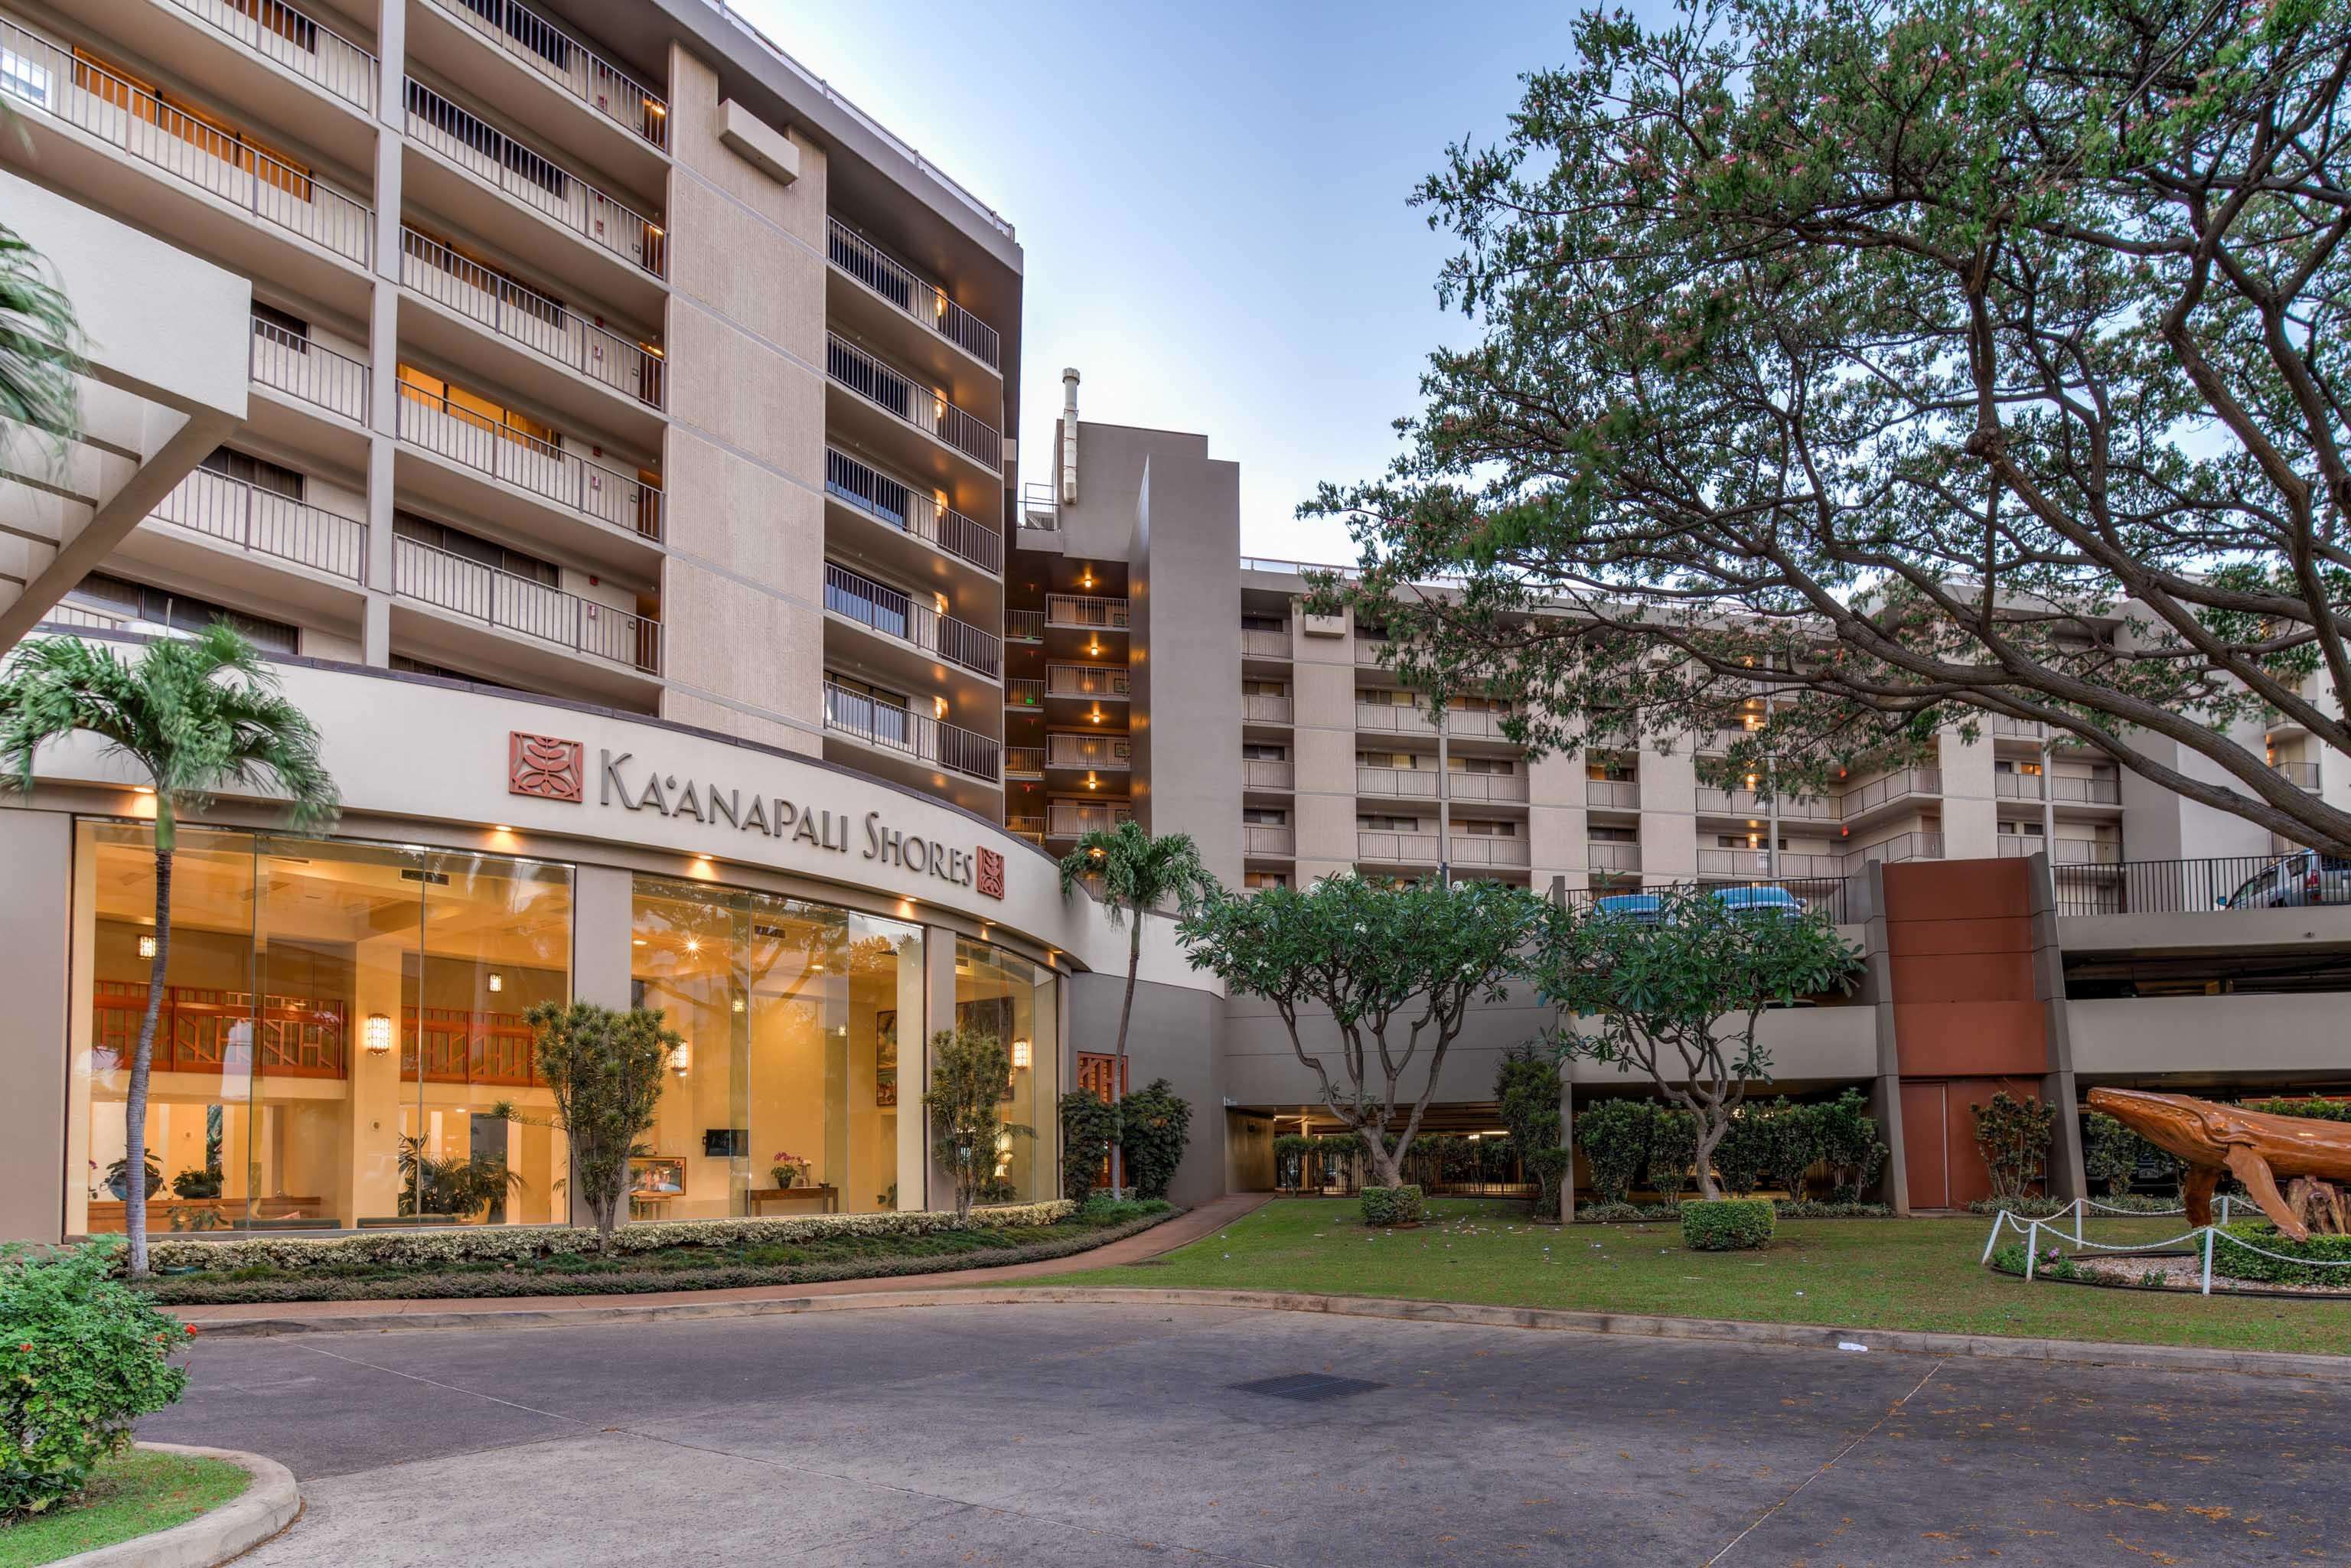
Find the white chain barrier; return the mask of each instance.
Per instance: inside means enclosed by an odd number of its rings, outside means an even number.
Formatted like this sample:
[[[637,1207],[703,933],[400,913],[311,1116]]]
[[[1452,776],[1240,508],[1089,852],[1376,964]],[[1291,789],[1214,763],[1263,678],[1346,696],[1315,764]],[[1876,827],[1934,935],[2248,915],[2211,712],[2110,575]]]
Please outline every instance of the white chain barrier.
[[[2106,1254],[2126,1255],[2176,1250],[2188,1242],[2200,1254],[2201,1274],[2200,1293],[2210,1295],[2217,1241],[2284,1263],[2318,1268],[2351,1269],[2351,1260],[2296,1258],[2270,1251],[2241,1237],[2223,1234],[2230,1217],[2231,1197],[2224,1194],[2219,1200],[2221,1224],[2195,1228],[2174,1238],[2132,1244],[2091,1242],[2082,1234],[2085,1205],[2127,1218],[2158,1218],[2185,1212],[2181,1209],[2155,1211],[2121,1209],[2079,1198],[2052,1216],[2027,1219],[2003,1210],[1998,1211],[1980,1261],[1989,1264],[2001,1234],[2011,1227],[2024,1237],[2026,1250],[2024,1279],[2032,1281],[2041,1254],[2040,1234],[2044,1230],[2076,1248]],[[2074,1231],[2069,1236],[2057,1223],[2071,1216]],[[2258,1209],[2256,1206],[2236,1199],[2237,1207]]]

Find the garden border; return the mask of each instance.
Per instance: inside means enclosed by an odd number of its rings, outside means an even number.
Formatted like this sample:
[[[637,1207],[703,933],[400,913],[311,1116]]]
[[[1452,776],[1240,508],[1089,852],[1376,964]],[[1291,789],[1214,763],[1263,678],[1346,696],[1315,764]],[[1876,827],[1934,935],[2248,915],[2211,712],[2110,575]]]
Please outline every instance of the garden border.
[[[303,1503],[295,1479],[287,1467],[258,1454],[169,1443],[139,1443],[138,1449],[192,1458],[219,1459],[240,1466],[253,1478],[241,1495],[182,1524],[56,1560],[47,1568],[215,1568],[283,1532],[298,1518]]]

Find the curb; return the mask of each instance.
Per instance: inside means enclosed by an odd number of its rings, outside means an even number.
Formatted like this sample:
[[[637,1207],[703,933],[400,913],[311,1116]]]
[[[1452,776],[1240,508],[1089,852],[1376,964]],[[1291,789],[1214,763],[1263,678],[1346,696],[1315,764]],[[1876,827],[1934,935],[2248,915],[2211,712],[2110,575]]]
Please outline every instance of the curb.
[[[297,1519],[302,1505],[296,1481],[285,1466],[256,1454],[167,1443],[140,1443],[136,1447],[148,1451],[223,1460],[241,1466],[252,1476],[252,1482],[242,1495],[177,1527],[57,1560],[49,1568],[216,1568],[280,1533]]]
[[[2281,1376],[2351,1383],[2351,1356],[2227,1350],[1611,1313],[1306,1293],[1051,1286],[1048,1285],[853,1293],[745,1301],[479,1312],[381,1313],[329,1318],[254,1318],[205,1321],[204,1337],[570,1326],[620,1322],[716,1320],[833,1312],[964,1305],[1074,1304],[1217,1307],[1675,1340],[1699,1340],[1832,1352],[1855,1344],[1893,1354]]]

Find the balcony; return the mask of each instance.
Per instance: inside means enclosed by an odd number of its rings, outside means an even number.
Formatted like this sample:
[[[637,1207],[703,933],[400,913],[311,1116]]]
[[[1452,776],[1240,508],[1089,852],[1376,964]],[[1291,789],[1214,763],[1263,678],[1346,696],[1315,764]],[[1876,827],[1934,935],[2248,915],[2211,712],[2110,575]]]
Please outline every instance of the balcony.
[[[1001,750],[997,741],[925,715],[876,700],[827,681],[824,688],[826,729],[910,761],[994,785],[998,781]]]
[[[1384,656],[1391,644],[1389,640],[1384,637],[1375,638],[1359,635],[1353,641],[1354,663],[1361,667],[1381,667],[1384,662]]]
[[[1294,789],[1295,775],[1294,764],[1289,760],[1244,759],[1244,789],[1278,792],[1287,792]]]
[[[1040,747],[1006,747],[1003,753],[1004,774],[1007,779],[1041,780],[1045,775],[1044,749]]]
[[[2052,840],[2038,836],[2003,832],[1995,839],[1999,858],[2023,858],[2047,851],[2053,865],[2120,865],[2122,859],[2119,841],[2062,838]]]
[[[377,56],[318,21],[314,16],[277,0],[169,0],[173,5],[232,39],[248,52],[269,60],[363,110],[373,110],[378,74]]]
[[[365,580],[367,526],[363,523],[204,468],[191,473],[162,498],[150,517],[248,552],[308,568],[357,585]]]
[[[2271,768],[2290,784],[2302,790],[2315,793],[2321,789],[2320,763],[2303,761],[2277,761],[2270,764]]]
[[[1035,677],[1008,677],[1005,682],[1004,706],[1008,710],[1041,711],[1046,692],[1044,681]]]
[[[1698,871],[1700,876],[1776,879],[1841,878],[1844,873],[1843,855],[1785,851],[1779,853],[1777,869],[1772,866],[1771,852],[1764,848],[1698,848]]]
[[[1848,821],[1905,799],[1939,796],[1943,788],[1939,768],[1911,768],[1843,792],[1840,800],[1840,815]]]
[[[867,518],[995,578],[1003,565],[1000,533],[942,503],[932,494],[893,478],[868,464],[830,447],[826,454],[826,493],[831,499]]]
[[[829,311],[832,318],[909,364],[933,374],[955,400],[982,406],[1000,390],[1000,344],[997,330],[954,302],[944,287],[929,281],[835,218],[828,218]]]
[[[1355,704],[1355,727],[1358,730],[1385,733],[1434,733],[1426,711],[1416,706],[1359,701]]]
[[[1130,694],[1130,671],[1123,666],[1052,664],[1047,668],[1046,693],[1051,696],[1125,701]]]
[[[1046,762],[1049,768],[1092,771],[1128,771],[1131,765],[1131,740],[1123,736],[1054,733],[1047,736]]]
[[[33,128],[49,122],[72,127],[95,141],[222,203],[243,222],[256,223],[363,267],[371,258],[374,216],[370,206],[305,170],[260,151],[238,136],[158,100],[148,89],[75,55],[5,16],[0,16],[0,91],[30,114]],[[54,176],[81,184],[62,158],[47,165]],[[224,243],[225,257],[250,266],[245,248]],[[307,275],[300,280],[323,296],[330,286]]]
[[[935,610],[904,593],[828,561],[824,570],[825,609],[926,654],[992,679],[1000,668],[1000,646],[994,635]]]
[[[547,18],[515,0],[431,0],[432,7],[465,26],[489,46],[651,148],[664,151],[668,144],[666,99]]]
[[[1439,775],[1434,768],[1426,769],[1359,766],[1356,770],[1356,789],[1358,795],[1386,798],[1435,800],[1437,796]]]
[[[1047,834],[1052,839],[1074,839],[1092,831],[1110,831],[1133,820],[1133,808],[1125,804],[1053,801],[1049,803]]]
[[[2043,778],[2040,774],[1995,773],[1993,779],[1995,798],[2038,800],[2044,797]]]
[[[257,316],[252,319],[252,343],[249,370],[252,381],[364,427],[368,422],[370,403],[370,368],[366,363],[336,351]]]
[[[1697,811],[1701,815],[1736,818],[1742,821],[1769,819],[1773,806],[1754,790],[1727,789],[1701,787],[1697,791]],[[1840,818],[1839,803],[1833,799],[1801,800],[1783,795],[1777,801],[1778,818],[1782,821],[1835,821]]]
[[[1357,857],[1359,861],[1380,864],[1435,864],[1438,857],[1439,836],[1430,833],[1358,830]]]
[[[1041,611],[1008,609],[1005,611],[1005,640],[1008,643],[1020,643],[1026,644],[1041,643],[1044,632],[1044,616]]]
[[[1124,599],[1062,594],[1047,595],[1045,622],[1048,626],[1082,630],[1124,632],[1129,628],[1129,601]]]
[[[1242,656],[1246,658],[1287,661],[1292,657],[1290,632],[1286,629],[1279,630],[1243,628],[1240,633]]]
[[[1636,810],[1639,807],[1639,788],[1637,780],[1587,779],[1585,784],[1585,803],[1587,807],[1617,810]]]
[[[655,621],[407,538],[393,539],[394,594],[540,644],[657,678],[662,669],[661,626]]]
[[[1447,772],[1447,796],[1454,801],[1489,803],[1524,803],[1530,800],[1530,779],[1525,773],[1500,774],[1474,772],[1457,769]]]
[[[666,276],[666,235],[662,225],[559,162],[525,145],[413,78],[404,81],[407,133],[413,142],[439,155],[476,181],[582,239],[601,252],[657,280]],[[530,231],[524,227],[497,237],[511,242],[528,239]]]
[[[1586,854],[1588,869],[1594,872],[1637,873],[1641,869],[1641,849],[1638,844],[1617,841],[1588,841]]]
[[[1530,845],[1527,840],[1516,836],[1479,834],[1455,834],[1450,838],[1448,862],[1453,866],[1485,866],[1507,868],[1524,868],[1531,863]]]
[[[1292,700],[1290,696],[1266,694],[1242,694],[1243,720],[1248,723],[1287,725],[1292,723]]]
[[[1996,714],[1990,716],[1989,733],[1996,738],[2013,738],[2038,741],[2045,739],[2049,735],[2048,726],[2043,721],[2028,720]]]
[[[2059,804],[2118,805],[2122,802],[2119,780],[2116,777],[2084,777],[2058,774],[2049,776],[2047,780],[2051,800]],[[2303,787],[2315,789],[2314,778],[2314,783]]]
[[[406,443],[569,512],[656,544],[663,537],[662,491],[636,477],[574,455],[559,445],[491,419],[466,406],[407,382],[400,383],[399,437]]]
[[[1945,855],[1944,836],[1940,831],[1913,831],[1847,852],[1839,857],[1845,874],[1856,874],[1861,868],[1873,862],[1896,862],[1920,859],[1941,860]]]
[[[1290,859],[1295,857],[1295,831],[1290,826],[1243,823],[1244,855],[1251,857]]]
[[[1002,437],[995,427],[948,401],[943,392],[922,384],[839,335],[828,333],[827,369],[831,382],[853,396],[857,405],[878,411],[902,426],[909,427],[988,471],[1001,488]]]
[[[1005,823],[1008,833],[1042,848],[1046,836],[1046,818],[1042,815],[1008,815]]]
[[[663,408],[665,395],[665,362],[659,352],[587,320],[559,302],[460,255],[415,230],[403,226],[401,281],[404,287],[490,330],[496,336],[599,386],[653,410]]]

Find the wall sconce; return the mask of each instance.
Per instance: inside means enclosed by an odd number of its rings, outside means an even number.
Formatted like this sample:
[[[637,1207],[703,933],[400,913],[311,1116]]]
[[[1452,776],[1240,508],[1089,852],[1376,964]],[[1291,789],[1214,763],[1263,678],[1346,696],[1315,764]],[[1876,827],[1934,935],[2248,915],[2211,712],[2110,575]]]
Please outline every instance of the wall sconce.
[[[681,1079],[687,1075],[690,1071],[692,1059],[692,1050],[690,1042],[682,1040],[670,1052],[669,1064],[671,1071]]]
[[[1011,1065],[1016,1071],[1029,1070],[1032,1067],[1033,1051],[1031,1040],[1025,1038],[1018,1038],[1011,1043]]]
[[[494,994],[501,993],[503,989],[503,976],[500,972],[493,971],[487,975],[487,989]]]
[[[747,1010],[747,1003],[744,998],[737,996],[732,998],[731,1007],[732,1012],[737,1015],[743,1015]]]
[[[392,1032],[391,1020],[386,1013],[373,1012],[367,1016],[363,1028],[364,1047],[370,1055],[380,1057],[389,1053],[392,1046]]]
[[[152,961],[158,951],[158,938],[152,933],[140,935],[137,940],[137,954],[140,958]]]
[[[934,696],[935,718],[944,720],[947,716],[949,706],[947,700],[943,696]]]

